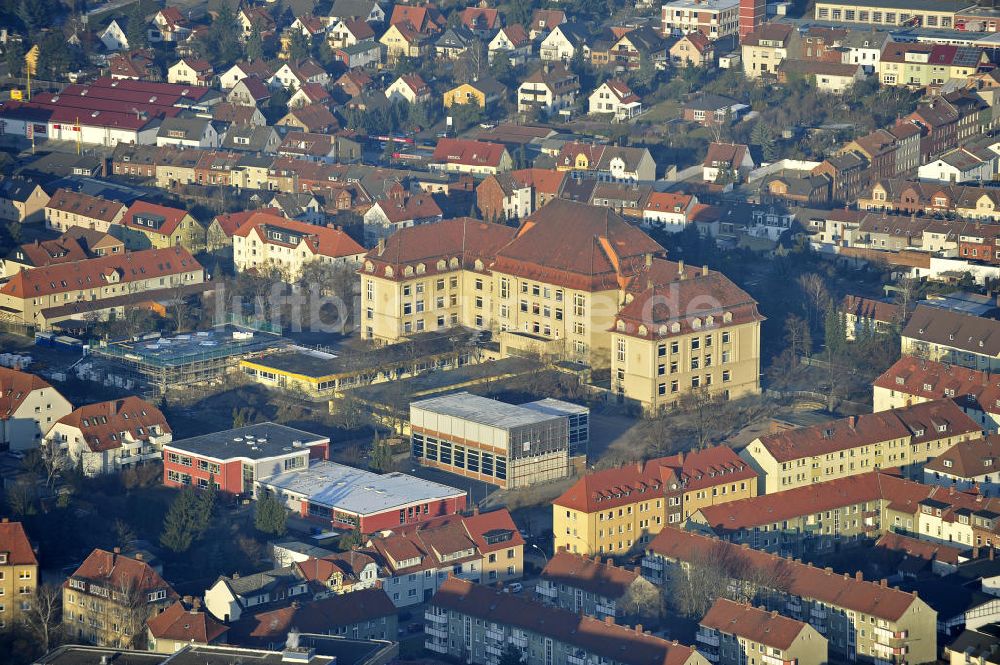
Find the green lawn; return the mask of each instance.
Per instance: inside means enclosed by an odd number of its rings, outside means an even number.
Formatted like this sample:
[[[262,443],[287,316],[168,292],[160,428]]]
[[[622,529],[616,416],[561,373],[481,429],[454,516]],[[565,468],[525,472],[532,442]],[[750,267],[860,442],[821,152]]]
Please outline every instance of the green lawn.
[[[681,116],[681,109],[679,103],[674,100],[665,100],[656,104],[640,116],[639,121],[656,123],[659,122],[665,122]]]

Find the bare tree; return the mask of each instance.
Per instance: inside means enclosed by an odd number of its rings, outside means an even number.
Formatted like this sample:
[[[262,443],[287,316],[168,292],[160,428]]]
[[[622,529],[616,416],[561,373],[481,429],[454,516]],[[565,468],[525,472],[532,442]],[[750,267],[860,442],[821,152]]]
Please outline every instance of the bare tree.
[[[802,274],[798,279],[798,283],[806,297],[806,306],[807,320],[812,330],[821,323],[823,318],[821,315],[831,306],[831,298],[824,279],[816,273]]]
[[[40,458],[46,477],[46,485],[53,488],[57,478],[65,472],[72,468],[73,462],[65,450],[56,441],[49,441],[44,443],[39,447]]]
[[[112,592],[112,597],[115,607],[113,624],[117,624],[119,636],[117,639],[119,648],[144,648],[145,629],[146,621],[151,615],[148,592],[140,587],[134,580],[120,582]]]
[[[661,590],[657,586],[640,576],[629,587],[621,600],[622,606],[625,614],[643,621],[653,621],[658,619],[664,614],[664,600]]]
[[[61,591],[60,587],[47,584],[41,584],[36,588],[35,593],[26,609],[22,611],[22,622],[30,635],[37,641],[42,653],[47,653],[58,644],[62,635],[61,613],[62,605]]]

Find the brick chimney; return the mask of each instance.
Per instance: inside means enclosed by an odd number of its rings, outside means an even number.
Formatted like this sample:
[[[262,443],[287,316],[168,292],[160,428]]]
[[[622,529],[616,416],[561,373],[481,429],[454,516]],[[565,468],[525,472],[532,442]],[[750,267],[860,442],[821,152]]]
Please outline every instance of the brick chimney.
[[[863,572],[859,570],[860,571],[856,571],[855,575],[855,579],[859,581],[864,581]]]
[[[640,634],[643,633],[643,625],[641,624],[636,624],[635,627],[635,632]]]
[[[848,422],[849,426],[852,430],[855,429],[856,421],[856,416],[852,415],[848,417]]]
[[[614,625],[614,617],[610,616],[606,616],[603,621],[608,625]]]
[[[879,580],[879,585],[884,588],[887,587],[887,580],[884,578],[883,578]]]
[[[144,556],[142,552],[136,552],[134,556],[135,559],[140,562],[144,561]]]
[[[121,548],[119,547],[114,547],[113,549],[113,553],[117,555],[117,554],[121,554]]]

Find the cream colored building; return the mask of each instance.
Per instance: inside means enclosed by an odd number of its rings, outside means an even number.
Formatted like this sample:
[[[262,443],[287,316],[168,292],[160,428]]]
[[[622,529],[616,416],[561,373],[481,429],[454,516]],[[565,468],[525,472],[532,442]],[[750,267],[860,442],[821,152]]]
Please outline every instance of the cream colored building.
[[[881,3],[876,0],[866,0],[862,2],[828,1],[819,0],[815,5],[814,16],[817,21],[830,21],[836,23],[852,23],[876,26],[894,26],[913,25],[931,28],[954,29],[953,21],[956,11],[961,8],[954,3],[929,1],[915,2],[911,4],[889,1]]]
[[[637,403],[650,412],[677,405],[682,396],[700,390],[712,396],[727,399],[760,392],[760,325],[764,318],[757,310],[755,301],[720,273],[703,269],[689,270],[679,263],[676,281],[625,296],[625,305],[617,315],[611,336],[612,389],[619,399]]]
[[[0,633],[15,627],[21,619],[33,600],[39,579],[38,561],[21,523],[9,521],[4,517],[0,523]]]
[[[519,229],[462,219],[402,229],[365,255],[361,269],[362,337],[388,343],[414,333],[458,325],[495,331],[503,355],[524,349],[548,357],[580,359],[596,367],[611,367],[617,396],[648,408],[672,404],[688,391],[703,387],[723,398],[759,391],[759,328],[761,319],[754,301],[722,275],[657,258],[665,252],[655,241],[608,209],[557,198],[528,217]],[[667,298],[667,306],[652,309],[655,325],[644,320],[644,305]],[[670,298],[680,298],[683,316],[670,312]]]
[[[260,212],[247,219],[233,235],[233,259],[237,272],[265,266],[275,266],[286,280],[292,282],[298,279],[304,266],[313,261],[355,268],[364,253],[364,249],[345,233],[337,229],[291,220],[269,212]]]
[[[983,436],[980,425],[967,416],[952,400],[945,399],[893,410],[849,417],[817,425],[778,432],[754,439],[740,454],[758,471],[760,478],[759,494],[769,494],[887,468],[900,467],[909,477],[922,479],[922,464],[959,442]]]
[[[4,367],[0,367],[0,445],[0,449],[16,451],[25,451],[38,448],[44,437],[57,422],[72,411],[72,404],[42,378],[34,374]]]
[[[46,226],[53,230],[64,232],[73,226],[79,226],[107,233],[111,230],[112,226],[120,222],[127,209],[123,203],[94,196],[68,189],[58,189],[45,205],[44,212]]]
[[[766,23],[747,35],[742,42],[742,59],[744,74],[747,78],[758,78],[762,76],[775,76],[780,63],[788,57],[798,38],[798,34],[793,25],[778,23]]]

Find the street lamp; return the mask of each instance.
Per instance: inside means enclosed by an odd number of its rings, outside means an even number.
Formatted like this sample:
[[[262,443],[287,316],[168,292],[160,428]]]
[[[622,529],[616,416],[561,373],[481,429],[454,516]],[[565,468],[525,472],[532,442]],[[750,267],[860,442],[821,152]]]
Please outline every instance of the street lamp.
[[[544,561],[547,566],[548,559],[545,553],[538,545],[529,543],[528,546],[538,551],[543,558]]]

